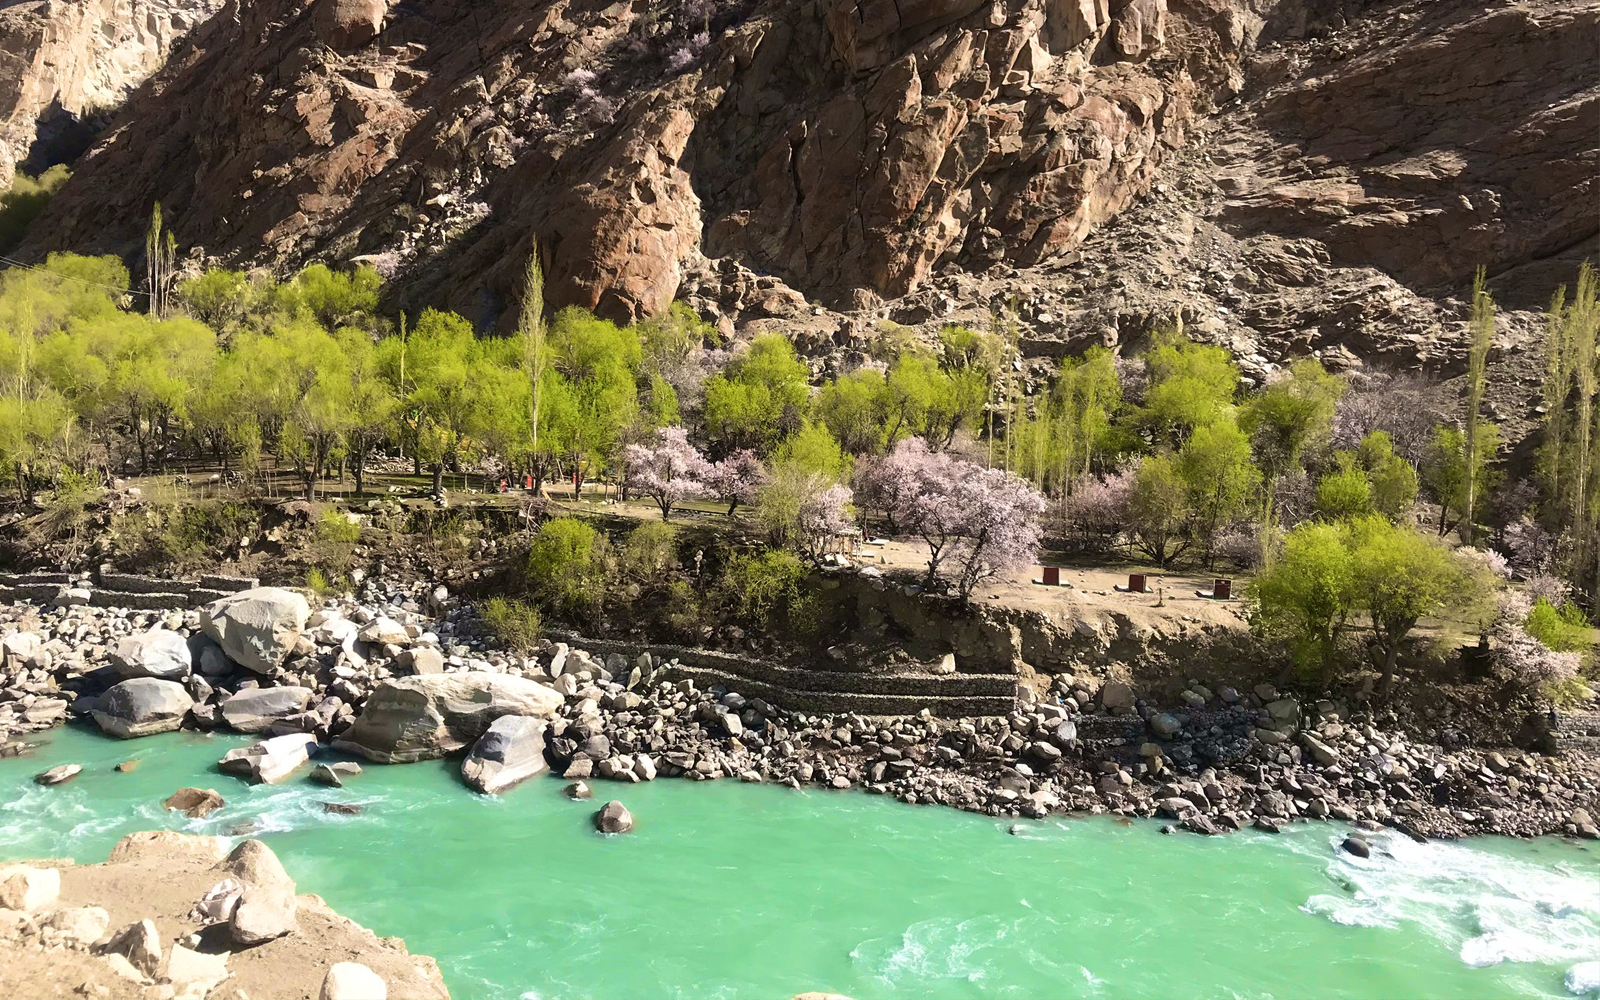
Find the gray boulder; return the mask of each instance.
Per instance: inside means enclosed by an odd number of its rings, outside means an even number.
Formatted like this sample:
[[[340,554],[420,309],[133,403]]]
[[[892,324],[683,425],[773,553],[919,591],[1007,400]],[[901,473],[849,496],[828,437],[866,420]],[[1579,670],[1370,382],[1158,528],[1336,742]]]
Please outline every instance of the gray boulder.
[[[1178,734],[1182,728],[1182,723],[1174,716],[1168,713],[1159,713],[1148,720],[1151,731],[1161,738],[1169,739]]]
[[[209,605],[202,617],[202,628],[222,649],[233,662],[258,673],[269,673],[282,664],[304,630],[310,611],[307,601],[298,594],[278,588],[262,587],[223,597]]]
[[[273,721],[303,712],[309,703],[313,693],[310,689],[303,687],[271,687],[245,688],[231,696],[222,704],[221,711],[224,719],[231,728],[240,732],[253,733],[266,729]]]
[[[114,645],[110,653],[111,664],[116,673],[124,678],[152,677],[167,680],[182,680],[190,674],[192,665],[191,651],[187,637],[169,630],[158,628],[144,633],[124,637]]]
[[[314,737],[301,734],[289,734],[264,740],[250,746],[228,751],[218,764],[219,769],[225,773],[242,776],[257,784],[279,784],[308,762],[317,745]]]
[[[606,803],[594,816],[594,821],[597,831],[606,834],[619,834],[631,832],[633,825],[632,814],[619,802],[614,800]]]
[[[357,753],[377,763],[400,763],[439,758],[467,747],[484,735],[495,720],[508,714],[548,720],[564,702],[562,696],[550,688],[525,678],[482,672],[469,672],[388,679],[374,689],[353,725],[334,742],[335,747]]]
[[[175,681],[144,677],[125,680],[115,685],[97,700],[91,714],[103,731],[118,738],[132,738],[177,730],[194,703],[184,685]]]
[[[548,769],[544,754],[546,722],[537,718],[507,715],[495,720],[474,745],[462,764],[462,777],[471,788],[486,794],[497,794],[528,778]]]
[[[336,762],[329,764],[320,764],[313,768],[310,774],[310,779],[315,782],[335,787],[343,787],[343,779],[362,773],[360,765],[354,762]]]

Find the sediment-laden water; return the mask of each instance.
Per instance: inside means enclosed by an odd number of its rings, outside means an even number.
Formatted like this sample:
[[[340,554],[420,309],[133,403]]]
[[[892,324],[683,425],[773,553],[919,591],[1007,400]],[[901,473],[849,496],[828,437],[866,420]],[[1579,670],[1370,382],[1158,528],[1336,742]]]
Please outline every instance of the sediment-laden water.
[[[595,783],[596,794],[622,799],[638,824],[629,837],[599,838],[588,821],[597,804],[565,800],[559,779],[534,780],[495,800],[478,797],[460,785],[453,762],[369,768],[342,790],[297,780],[280,787],[249,787],[211,767],[240,738],[179,735],[121,742],[66,728],[28,759],[0,760],[0,856],[99,859],[128,831],[163,827],[221,834],[252,822],[300,884],[355,920],[437,958],[456,1000],[652,997],[785,998],[805,989],[826,989],[862,998],[1249,997],[1467,998],[1600,996],[1600,852],[1594,844],[1492,840],[1425,844],[1377,833],[1371,860],[1339,853],[1342,826],[1297,824],[1278,837],[1250,832],[1218,838],[1160,834],[1157,822],[1123,825],[1104,818],[1013,824],[941,808],[911,807],[881,797],[712,782]],[[160,800],[184,784],[218,788],[228,807],[200,822],[162,812]],[[31,775],[67,761],[85,765],[85,772],[64,787],[38,788]],[[361,816],[329,815],[329,801],[362,804]],[[129,774],[111,768],[127,758],[141,761]]]

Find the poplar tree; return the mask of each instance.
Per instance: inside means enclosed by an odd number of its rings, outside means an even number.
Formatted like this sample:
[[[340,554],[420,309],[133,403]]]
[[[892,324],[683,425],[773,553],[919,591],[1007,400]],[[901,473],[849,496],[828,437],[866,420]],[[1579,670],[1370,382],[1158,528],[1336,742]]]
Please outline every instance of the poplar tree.
[[[544,319],[544,279],[536,240],[531,247],[525,273],[524,292],[519,331],[523,339],[524,367],[530,386],[531,446],[533,453],[538,454],[541,411],[541,388],[548,365],[547,341],[548,329]]]
[[[1480,456],[1479,451],[1483,441],[1480,431],[1482,402],[1485,390],[1487,356],[1493,341],[1495,322],[1495,306],[1486,288],[1486,270],[1480,266],[1474,280],[1471,311],[1468,328],[1471,341],[1466,391],[1466,409],[1464,442],[1466,475],[1463,538],[1470,545],[1476,538],[1476,511],[1483,485],[1481,471],[1486,456]]]
[[[1548,313],[1545,353],[1546,371],[1543,387],[1544,439],[1539,455],[1538,472],[1546,495],[1548,519],[1564,528],[1570,580],[1581,587],[1586,579],[1592,594],[1600,594],[1600,435],[1594,426],[1598,416],[1595,399],[1600,373],[1600,297],[1596,272],[1587,262],[1581,266],[1571,301],[1566,300],[1566,286],[1557,289]]]

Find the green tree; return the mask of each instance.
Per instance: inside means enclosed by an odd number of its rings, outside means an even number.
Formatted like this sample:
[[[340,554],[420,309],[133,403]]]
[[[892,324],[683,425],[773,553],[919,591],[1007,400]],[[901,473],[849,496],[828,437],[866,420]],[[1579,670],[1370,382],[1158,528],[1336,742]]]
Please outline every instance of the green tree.
[[[1595,427],[1600,415],[1595,399],[1600,376],[1600,287],[1595,270],[1586,262],[1580,267],[1572,299],[1568,302],[1564,285],[1555,293],[1546,319],[1545,372],[1542,392],[1545,409],[1544,438],[1538,457],[1538,477],[1546,498],[1546,521],[1560,529],[1565,543],[1561,554],[1569,579],[1581,588],[1587,580],[1589,594],[1600,594],[1600,436]]]
[[[576,480],[580,483],[619,448],[623,431],[635,422],[639,409],[636,375],[642,360],[642,350],[636,331],[618,327],[581,309],[569,308],[559,312],[549,334],[561,387],[558,392],[565,397],[557,405],[570,406],[570,422],[564,429],[568,455]]]
[[[1264,484],[1261,525],[1264,562],[1269,560],[1268,542],[1275,526],[1276,487],[1283,476],[1300,467],[1306,450],[1328,437],[1337,403],[1348,387],[1345,381],[1327,372],[1318,360],[1307,358],[1295,361],[1284,375],[1270,382],[1246,404],[1240,416],[1240,427],[1250,436],[1257,466],[1262,471]]]
[[[805,420],[797,432],[780,444],[771,456],[775,470],[792,466],[806,473],[818,475],[827,484],[848,482],[853,462],[825,425]]]
[[[1391,521],[1397,522],[1412,510],[1418,492],[1419,482],[1417,471],[1405,458],[1396,453],[1391,436],[1385,431],[1371,431],[1362,439],[1355,453],[1356,461],[1365,472],[1370,483],[1373,507]]]
[[[58,164],[47,169],[35,179],[19,171],[14,176],[11,186],[0,195],[0,253],[8,253],[19,244],[30,225],[45,209],[53,197],[70,177],[70,169],[64,164]]]
[[[1371,515],[1375,509],[1372,485],[1366,472],[1347,458],[1320,479],[1317,488],[1316,506],[1318,515],[1325,520],[1332,522],[1360,519]]]
[[[1356,568],[1343,531],[1339,527],[1321,522],[1305,522],[1290,530],[1281,553],[1251,584],[1251,597],[1254,604],[1253,626],[1264,635],[1289,640],[1297,663],[1304,668],[1320,668],[1324,677],[1331,677],[1340,634],[1355,609],[1357,597]]]
[[[1464,457],[1463,466],[1466,476],[1462,523],[1464,540],[1470,545],[1475,543],[1477,534],[1476,517],[1481,498],[1487,491],[1482,480],[1482,472],[1489,456],[1478,453],[1485,440],[1479,432],[1482,426],[1481,409],[1486,386],[1486,365],[1495,330],[1495,307],[1486,287],[1486,270],[1480,265],[1475,276],[1468,329],[1471,340],[1466,390],[1466,412],[1463,437]]]
[[[1190,541],[1187,531],[1190,514],[1188,485],[1171,455],[1158,454],[1144,457],[1135,475],[1133,490],[1128,502],[1128,519],[1137,547],[1162,568],[1189,548]]]
[[[1464,571],[1458,559],[1440,543],[1407,526],[1397,526],[1377,515],[1351,522],[1345,529],[1354,588],[1354,606],[1364,614],[1382,662],[1379,695],[1387,698],[1393,687],[1400,645],[1423,617],[1435,614],[1448,606],[1468,606],[1477,599],[1475,577]]]
[[[870,368],[858,369],[824,385],[816,400],[815,411],[817,416],[843,447],[852,454],[869,454],[878,452],[885,446],[887,437],[887,384],[883,374]]]
[[[1195,428],[1177,455],[1176,468],[1185,485],[1186,503],[1192,514],[1194,532],[1203,548],[1208,566],[1214,565],[1214,540],[1221,529],[1245,517],[1250,509],[1261,478],[1251,461],[1250,442],[1231,417],[1224,417],[1211,424]]]
[[[1179,446],[1196,427],[1212,424],[1231,413],[1240,378],[1239,371],[1226,348],[1195,343],[1183,337],[1180,332],[1158,332],[1155,345],[1143,358],[1150,383],[1138,416],[1158,442]]]
[[[724,371],[706,381],[704,422],[711,438],[726,452],[748,447],[764,452],[798,425],[805,412],[808,395],[809,368],[798,358],[791,343],[780,333],[761,334]]]
[[[1422,465],[1422,479],[1433,493],[1440,506],[1438,533],[1441,537],[1455,525],[1477,516],[1478,511],[1469,509],[1468,502],[1477,502],[1481,511],[1487,492],[1488,473],[1487,463],[1498,447],[1498,428],[1494,423],[1480,422],[1477,428],[1478,440],[1475,449],[1466,447],[1466,436],[1460,428],[1440,424],[1436,426]],[[1472,483],[1478,483],[1479,491],[1473,500]]]

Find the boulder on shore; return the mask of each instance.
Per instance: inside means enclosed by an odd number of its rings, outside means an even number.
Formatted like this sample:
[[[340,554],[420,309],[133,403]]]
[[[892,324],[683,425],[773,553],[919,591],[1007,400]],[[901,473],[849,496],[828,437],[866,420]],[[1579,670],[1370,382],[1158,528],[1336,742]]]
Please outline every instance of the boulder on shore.
[[[386,680],[372,692],[354,724],[333,745],[380,763],[402,763],[438,758],[465,748],[483,736],[495,720],[508,714],[548,720],[564,702],[559,693],[537,682],[509,675],[477,672],[407,677]]]
[[[317,745],[314,737],[302,734],[289,734],[260,741],[248,747],[238,748],[228,751],[218,764],[219,769],[225,773],[242,776],[257,784],[277,784],[285,780],[300,767],[308,762]]]
[[[254,733],[266,729],[272,722],[304,711],[314,693],[309,688],[292,686],[244,688],[231,696],[220,706],[223,718],[231,728],[239,732]]]
[[[352,962],[337,962],[329,969],[319,990],[319,1000],[387,1000],[387,986],[384,980],[372,970],[363,964]]]
[[[270,673],[284,662],[306,625],[310,610],[306,600],[296,593],[278,588],[264,587],[248,590],[219,599],[207,607],[201,619],[202,628],[232,661],[256,673]]]
[[[157,628],[143,633],[124,637],[110,651],[111,666],[121,678],[152,677],[167,680],[181,680],[191,673],[192,661],[189,640],[178,632]]]
[[[134,738],[178,729],[194,703],[187,689],[176,681],[144,677],[126,680],[116,684],[97,700],[91,714],[102,731],[120,738]]]
[[[497,794],[524,780],[549,769],[544,754],[546,721],[532,717],[507,715],[495,720],[463,760],[461,769],[463,778],[470,787],[485,794]]]

